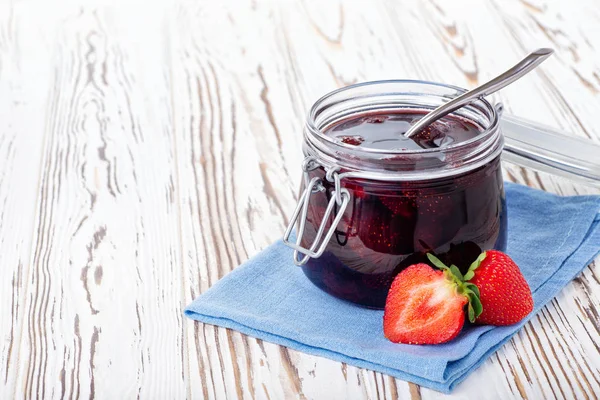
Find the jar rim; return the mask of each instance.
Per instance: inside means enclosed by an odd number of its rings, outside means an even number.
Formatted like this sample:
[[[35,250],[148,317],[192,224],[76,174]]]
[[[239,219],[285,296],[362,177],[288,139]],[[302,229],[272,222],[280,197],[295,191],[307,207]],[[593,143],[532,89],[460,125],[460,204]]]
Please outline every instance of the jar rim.
[[[414,84],[426,86],[433,86],[455,90],[459,95],[468,91],[457,86],[430,81],[418,80],[400,79],[398,80],[381,80],[361,82],[343,87],[327,93],[318,99],[312,106],[309,111],[306,121],[306,128],[313,134],[321,139],[344,148],[352,149],[356,149],[356,146],[340,142],[336,142],[334,137],[326,135],[322,130],[317,127],[315,123],[316,115],[323,104],[329,99],[334,96],[357,88],[373,86],[385,84]],[[391,149],[359,148],[360,152],[370,153],[391,154],[410,154],[433,153],[458,147],[466,146],[480,140],[491,131],[497,129],[499,125],[499,118],[496,109],[486,99],[482,98],[477,100],[484,104],[493,116],[489,126],[476,136],[465,141],[454,143],[448,146],[441,148],[407,149]]]
[[[466,89],[441,83],[418,80],[381,80],[358,83],[338,89],[324,95],[313,104],[307,116],[304,133],[304,155],[316,157],[324,166],[336,167],[356,173],[364,172],[374,177],[386,175],[385,180],[431,179],[463,172],[478,167],[500,155],[503,145],[503,138],[500,130],[499,115],[501,108],[497,109],[490,103],[482,98],[451,113],[480,127],[481,133],[472,138],[440,148],[418,149],[383,149],[365,148],[344,143],[325,133],[327,129],[336,123],[345,119],[371,113],[379,113],[391,110],[411,109],[416,110],[430,110],[463,93]],[[401,171],[401,176],[389,177]]]

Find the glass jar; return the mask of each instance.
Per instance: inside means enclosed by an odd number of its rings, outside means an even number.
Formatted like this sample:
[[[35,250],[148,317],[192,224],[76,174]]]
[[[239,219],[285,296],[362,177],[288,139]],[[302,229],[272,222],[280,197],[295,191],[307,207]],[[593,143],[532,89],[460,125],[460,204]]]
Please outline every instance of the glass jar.
[[[418,81],[379,81],[350,86],[330,93],[318,100],[311,109],[305,126],[303,148],[305,159],[302,166],[304,174],[299,203],[284,237],[284,242],[294,249],[294,260],[315,285],[336,297],[368,307],[383,308],[392,279],[404,268],[417,262],[427,262],[426,253],[431,252],[447,263],[466,268],[482,251],[492,249],[506,250],[507,215],[500,160],[503,142],[497,110],[485,100],[479,100],[454,112],[456,116],[481,130],[475,137],[440,148],[390,150],[365,148],[342,142],[325,133],[328,129],[344,120],[381,113],[411,113],[426,112],[463,93],[463,89],[441,84]],[[298,228],[295,240],[291,240],[296,223]]]

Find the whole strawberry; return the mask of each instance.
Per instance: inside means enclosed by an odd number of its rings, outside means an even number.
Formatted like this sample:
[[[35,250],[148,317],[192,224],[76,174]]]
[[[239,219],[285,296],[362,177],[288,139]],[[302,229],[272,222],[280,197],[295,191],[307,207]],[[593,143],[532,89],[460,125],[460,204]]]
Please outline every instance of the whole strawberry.
[[[479,290],[481,303],[483,307],[483,311],[475,321],[479,324],[487,324],[499,326],[510,325],[517,323],[527,316],[533,309],[533,300],[530,288],[515,262],[507,254],[494,250],[483,252],[472,265],[464,276],[465,280],[477,286]]]

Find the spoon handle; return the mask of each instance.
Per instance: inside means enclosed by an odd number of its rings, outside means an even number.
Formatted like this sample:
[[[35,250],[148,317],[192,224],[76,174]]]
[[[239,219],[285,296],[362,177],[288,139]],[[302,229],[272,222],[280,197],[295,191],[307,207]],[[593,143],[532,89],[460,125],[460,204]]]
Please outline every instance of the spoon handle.
[[[548,48],[540,48],[531,53],[518,63],[503,73],[478,87],[463,94],[457,97],[428,113],[410,128],[403,136],[410,137],[434,121],[448,114],[481,97],[487,96],[501,89],[519,79],[535,68],[553,53],[553,50]]]

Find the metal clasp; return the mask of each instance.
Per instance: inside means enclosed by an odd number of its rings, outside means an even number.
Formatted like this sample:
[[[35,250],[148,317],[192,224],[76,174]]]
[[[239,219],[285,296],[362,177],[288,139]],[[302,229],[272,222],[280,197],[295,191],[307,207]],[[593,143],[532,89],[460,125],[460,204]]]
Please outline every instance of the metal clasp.
[[[317,258],[321,256],[325,250],[328,243],[336,229],[350,200],[350,194],[348,190],[341,187],[340,177],[338,173],[338,167],[330,168],[326,170],[326,179],[334,184],[334,190],[331,197],[313,243],[308,249],[300,245],[304,232],[310,199],[313,194],[322,192],[326,190],[322,183],[322,179],[318,177],[310,178],[308,173],[322,165],[313,157],[308,157],[303,161],[302,168],[304,172],[305,189],[300,196],[299,200],[283,238],[283,242],[294,250],[294,263],[299,266],[303,265],[307,262],[309,258]],[[300,219],[299,227],[297,234],[296,243],[292,243],[288,240],[299,217]],[[333,212],[335,204],[338,206],[337,212],[326,235],[322,238],[328,221]],[[303,258],[299,259],[299,253],[305,254]]]

